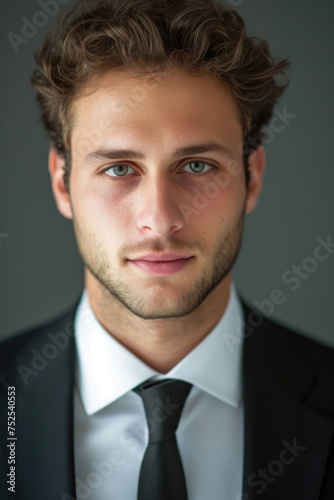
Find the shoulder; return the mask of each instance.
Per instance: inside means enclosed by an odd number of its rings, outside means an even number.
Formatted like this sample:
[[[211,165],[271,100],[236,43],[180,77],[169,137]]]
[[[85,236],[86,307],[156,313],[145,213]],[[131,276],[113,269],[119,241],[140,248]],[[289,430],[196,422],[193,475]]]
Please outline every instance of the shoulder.
[[[0,366],[3,368],[9,364],[13,359],[30,349],[32,346],[37,347],[43,345],[60,335],[73,336],[74,328],[74,322],[75,314],[80,298],[79,297],[68,307],[60,313],[53,316],[46,321],[35,324],[30,327],[16,332],[4,339],[0,341]]]
[[[327,366],[334,372],[334,346],[312,338],[308,334],[297,328],[293,328],[283,321],[272,316],[266,316],[241,296],[241,301],[244,313],[245,335],[245,339],[253,337],[254,343],[259,350],[260,343],[263,350],[268,350],[269,346],[277,352],[288,357],[295,356],[300,356],[306,361],[322,370]]]
[[[334,400],[331,396],[334,392],[334,348],[330,346],[311,338],[300,329],[292,328],[280,320],[265,316],[258,310],[242,299],[245,327],[243,358],[244,376],[249,391],[257,392],[259,387],[266,387],[269,394],[274,390],[281,394],[289,394],[304,398],[304,403],[314,410],[334,418]]]

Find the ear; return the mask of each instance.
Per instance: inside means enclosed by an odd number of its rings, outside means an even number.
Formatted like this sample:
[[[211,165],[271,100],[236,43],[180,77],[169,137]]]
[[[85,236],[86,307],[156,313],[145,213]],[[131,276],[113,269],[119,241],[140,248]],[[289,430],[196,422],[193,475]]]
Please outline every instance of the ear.
[[[49,156],[48,167],[51,179],[52,189],[59,212],[65,217],[71,219],[73,218],[72,210],[71,205],[70,198],[69,194],[66,189],[63,178],[64,173],[63,168],[65,164],[65,160],[63,156],[59,155],[56,150],[52,147],[49,152]]]
[[[249,167],[250,177],[247,196],[246,213],[252,212],[255,208],[257,204],[262,187],[266,161],[265,159],[265,155],[263,146],[259,146],[256,150],[252,151],[249,156]]]

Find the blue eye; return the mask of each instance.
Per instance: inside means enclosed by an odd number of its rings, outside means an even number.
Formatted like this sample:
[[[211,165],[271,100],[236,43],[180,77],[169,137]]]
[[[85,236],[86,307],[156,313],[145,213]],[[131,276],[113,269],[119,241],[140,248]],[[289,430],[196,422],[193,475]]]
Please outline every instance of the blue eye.
[[[129,169],[133,171],[133,169],[127,165],[123,164],[118,164],[108,167],[105,171],[106,174],[112,177],[121,177],[126,176],[127,173],[129,173]],[[116,175],[111,175],[114,174]]]
[[[202,161],[193,161],[189,162],[181,168],[187,167],[186,166],[190,165],[191,171],[190,173],[194,173],[194,174],[198,173],[199,174],[206,173],[216,167],[213,167],[207,163]],[[209,170],[204,171],[205,166],[209,167]]]
[[[187,163],[181,167],[181,171],[187,174],[191,174],[197,177],[203,176],[211,173],[218,168],[203,161],[196,161],[196,160]],[[101,173],[106,173],[109,177],[118,178],[130,176],[127,174],[134,174],[135,170],[127,164],[114,164],[116,165],[111,165],[104,169]],[[191,170],[184,170],[186,166]]]

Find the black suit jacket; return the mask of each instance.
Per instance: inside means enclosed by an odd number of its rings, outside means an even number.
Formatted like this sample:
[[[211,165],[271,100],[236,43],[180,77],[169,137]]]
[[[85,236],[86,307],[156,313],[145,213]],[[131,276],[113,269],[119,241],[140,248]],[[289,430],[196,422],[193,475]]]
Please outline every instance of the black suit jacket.
[[[255,312],[241,298],[245,316],[243,358],[243,384],[245,411],[245,427],[243,495],[239,500],[334,500],[334,351]],[[0,343],[0,500],[14,499],[21,500],[75,500],[75,483],[73,437],[73,397],[75,350],[73,320],[80,296],[68,311],[47,323],[16,335]],[[16,495],[8,492],[9,453],[7,427],[7,387],[16,387],[16,428],[15,454]],[[219,475],[219,464],[212,464]]]

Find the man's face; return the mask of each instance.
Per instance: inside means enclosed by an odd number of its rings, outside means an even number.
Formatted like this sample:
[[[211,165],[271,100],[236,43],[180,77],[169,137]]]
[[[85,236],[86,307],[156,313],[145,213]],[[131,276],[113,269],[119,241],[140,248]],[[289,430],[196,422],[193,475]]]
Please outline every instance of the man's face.
[[[74,119],[71,140],[72,168],[70,179],[70,213],[67,217],[73,217],[76,239],[90,280],[105,293],[116,298],[137,316],[147,319],[181,317],[197,309],[211,291],[227,282],[228,274],[237,256],[241,242],[247,197],[242,159],[242,128],[238,118],[236,106],[225,90],[209,75],[197,76],[181,71],[152,83],[124,72],[112,71],[97,84],[93,92],[75,101],[72,110]],[[172,156],[180,149],[214,142],[221,145],[227,150],[214,151],[184,152],[181,157]],[[141,257],[151,254],[163,260],[166,253],[182,254],[187,259],[167,264],[143,262]],[[126,153],[111,159],[111,150],[133,150],[141,154],[133,157]]]

